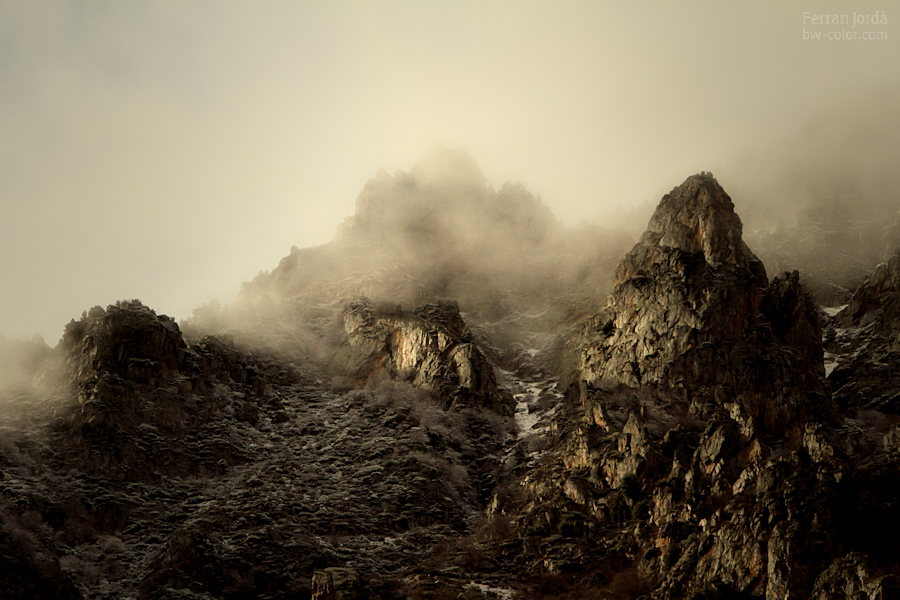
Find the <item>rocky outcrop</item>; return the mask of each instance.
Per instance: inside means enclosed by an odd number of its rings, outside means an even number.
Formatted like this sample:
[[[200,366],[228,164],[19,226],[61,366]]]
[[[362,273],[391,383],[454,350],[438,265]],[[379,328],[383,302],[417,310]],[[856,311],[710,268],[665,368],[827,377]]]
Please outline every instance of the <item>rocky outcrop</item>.
[[[158,314],[136,301],[120,302],[105,309],[96,306],[79,321],[72,321],[41,376],[46,382],[55,381],[64,400],[58,405],[54,422],[58,449],[79,469],[132,481],[176,473],[215,473],[222,465],[240,461],[240,451],[223,441],[210,443],[197,436],[198,430],[215,415],[225,411],[240,411],[245,404],[254,404],[265,396],[265,384],[254,362],[217,338],[205,337],[189,347],[173,319]]]
[[[291,252],[272,273],[261,274],[231,307],[204,306],[186,328],[134,301],[93,309],[68,325],[61,344],[52,352],[35,341],[18,369],[36,386],[14,392],[3,407],[34,407],[17,423],[0,413],[0,593],[22,597],[184,599],[587,597],[656,599],[893,597],[899,594],[900,415],[892,414],[897,326],[897,259],[879,267],[843,314],[819,313],[794,271],[770,280],[747,244],[731,200],[710,174],[694,175],[662,200],[645,234],[620,263],[608,302],[601,274],[609,273],[599,231],[562,233],[538,199],[516,184],[493,191],[469,156],[452,152],[430,157],[408,173],[380,174],[361,194],[357,212],[332,244]],[[558,382],[549,373],[559,364],[566,366]]]
[[[394,308],[377,309],[364,302],[356,302],[348,305],[343,314],[344,338],[331,362],[331,372],[348,377],[351,386],[360,388],[379,377],[387,377],[404,381],[430,394],[447,408],[486,407],[502,415],[511,416],[514,410],[513,398],[497,384],[493,367],[478,348],[455,303],[447,302],[424,306],[412,312]]]
[[[879,449],[864,469],[856,468],[839,439],[837,419],[824,380],[820,317],[794,272],[768,282],[763,267],[741,240],[741,225],[729,198],[710,175],[693,176],[663,199],[639,244],[622,260],[607,308],[588,322],[577,341],[576,382],[569,386],[566,404],[553,421],[547,454],[519,480],[523,499],[494,507],[514,515],[520,540],[511,555],[532,572],[554,572],[578,579],[581,593],[615,594],[626,585],[658,598],[745,597],[787,598],[826,597],[836,588],[863,592],[893,590],[891,580],[878,578],[899,556],[859,537],[875,514],[891,529],[898,520],[892,507],[896,493],[884,490],[896,465]],[[867,497],[855,493],[861,488],[881,490]]]
[[[691,177],[663,198],[641,239],[618,267],[615,285],[606,308],[587,322],[578,341],[578,357],[574,376],[594,388],[621,385],[691,390],[697,405],[737,400],[755,424],[763,429],[808,419],[811,413],[828,409],[822,367],[821,329],[817,310],[802,290],[796,273],[778,277],[769,285],[763,265],[741,239],[742,225],[730,199],[711,175],[703,174]]]
[[[362,390],[334,390],[329,380],[285,375],[288,365],[269,364],[213,337],[186,344],[172,321],[135,302],[97,309],[71,329],[65,351],[58,354],[63,368],[80,376],[70,390],[69,407],[51,427],[50,446],[41,450],[28,439],[0,438],[1,584],[24,597],[169,599],[212,596],[230,598],[351,597],[391,596],[400,585],[395,574],[414,567],[433,547],[457,539],[471,529],[496,486],[502,467],[502,451],[510,436],[510,420],[480,406],[445,407],[430,394],[389,376]],[[456,342],[467,338],[456,308],[433,306],[418,317]],[[113,340],[120,322],[127,322],[135,337],[158,342],[154,347],[134,348]],[[164,368],[149,364],[135,376],[134,359],[159,363],[179,355]],[[127,348],[127,352],[92,352],[91,348]],[[94,364],[91,354],[113,357]],[[171,389],[182,384],[189,393]]]
[[[873,332],[887,339],[895,338],[900,331],[900,250],[897,250],[888,260],[878,265],[865,281],[855,292],[849,304],[835,319],[835,324],[840,327],[862,327],[872,325]]]

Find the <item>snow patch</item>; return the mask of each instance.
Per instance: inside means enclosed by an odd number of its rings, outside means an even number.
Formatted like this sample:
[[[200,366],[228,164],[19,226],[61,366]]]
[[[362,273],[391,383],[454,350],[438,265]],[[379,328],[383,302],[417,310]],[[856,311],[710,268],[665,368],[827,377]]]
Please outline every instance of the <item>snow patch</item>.
[[[845,304],[837,307],[822,307],[823,312],[830,317],[834,317],[849,305]]]
[[[824,356],[824,363],[825,375],[827,379],[830,375],[838,365],[839,363],[836,356],[830,353],[826,352]]]
[[[495,597],[501,600],[511,600],[517,596],[517,591],[509,588],[496,588],[485,584],[472,582],[466,587],[472,587],[477,589],[480,593],[489,597]]]

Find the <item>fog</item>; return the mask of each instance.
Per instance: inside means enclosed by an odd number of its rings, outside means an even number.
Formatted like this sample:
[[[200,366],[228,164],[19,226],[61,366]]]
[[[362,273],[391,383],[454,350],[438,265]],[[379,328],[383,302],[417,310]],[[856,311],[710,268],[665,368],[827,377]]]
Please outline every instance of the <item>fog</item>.
[[[355,2],[164,2],[114,3],[86,0],[0,4],[0,330],[11,340],[40,335],[53,347],[67,322],[89,307],[131,297],[182,320],[212,298],[230,303],[244,281],[276,266],[291,249],[321,245],[333,238],[367,182],[380,170],[408,172],[435,143],[464,150],[477,161],[488,185],[499,191],[506,181],[519,182],[569,228],[587,220],[602,228],[643,222],[661,195],[696,171],[712,170],[732,196],[748,230],[794,225],[805,207],[836,196],[874,221],[898,208],[897,88],[900,66],[892,4],[867,2],[691,3]],[[804,10],[845,14],[882,12],[887,23],[867,28],[888,33],[882,40],[803,40],[804,31],[833,31],[804,21]]]

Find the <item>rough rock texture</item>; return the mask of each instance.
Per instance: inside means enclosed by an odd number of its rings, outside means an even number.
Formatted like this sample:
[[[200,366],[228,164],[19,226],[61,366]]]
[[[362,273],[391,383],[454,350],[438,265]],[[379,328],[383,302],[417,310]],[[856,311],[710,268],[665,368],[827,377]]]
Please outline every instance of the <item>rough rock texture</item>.
[[[551,430],[548,452],[519,479],[521,497],[492,505],[497,512],[514,516],[519,539],[505,547],[507,557],[533,573],[557,573],[583,594],[640,596],[648,593],[653,598],[716,597],[823,598],[846,592],[886,598],[897,591],[894,578],[880,576],[897,568],[898,553],[860,535],[878,521],[892,537],[900,523],[895,492],[888,490],[897,468],[890,449],[869,447],[861,454],[843,443],[825,380],[818,312],[801,288],[796,273],[767,282],[763,268],[741,240],[741,227],[730,200],[710,175],[693,176],[663,199],[639,244],[623,259],[607,309],[588,323],[579,341],[580,368]]]
[[[431,394],[448,408],[483,406],[508,417],[514,410],[513,398],[497,385],[493,367],[482,354],[461,317],[456,303],[446,302],[424,306],[413,312],[404,312],[398,308],[377,310],[365,303],[351,303],[345,310],[343,320],[346,339],[339,347],[331,362],[333,372],[348,375],[351,386],[360,388],[375,377],[386,376],[404,381]]]
[[[888,598],[900,596],[900,415],[892,414],[898,320],[896,258],[874,272],[842,315],[814,307],[795,272],[771,280],[745,243],[731,201],[710,175],[695,175],[664,198],[646,233],[621,262],[611,297],[604,299],[606,259],[594,231],[561,242],[558,223],[548,222],[541,203],[518,185],[492,191],[467,155],[453,154],[367,184],[354,217],[333,244],[291,252],[274,271],[247,285],[234,306],[205,306],[186,327],[134,301],[93,309],[68,326],[61,344],[51,351],[38,341],[0,345],[17,383],[0,393],[0,598],[182,599],[547,598]],[[561,380],[552,377],[552,365],[564,365]],[[605,306],[581,328],[574,324]]]
[[[886,338],[895,338],[900,331],[900,251],[893,254],[888,260],[878,265],[861,286],[857,289],[848,305],[835,320],[838,325],[844,327],[874,325],[874,332]]]
[[[324,378],[265,357],[254,357],[214,337],[186,344],[175,322],[134,301],[101,308],[72,323],[42,376],[63,386],[41,444],[3,429],[0,451],[0,553],[0,598],[138,598],[336,598],[367,597],[398,589],[397,572],[413,567],[431,547],[466,533],[488,501],[500,475],[502,446],[509,441],[509,420],[481,406],[455,406],[450,411],[424,391],[391,378],[373,378],[363,390],[337,393]],[[458,343],[466,334],[455,306],[423,308],[419,323],[444,324],[443,334]]]
[[[756,425],[764,428],[808,419],[811,413],[828,411],[822,367],[821,329],[817,310],[802,290],[796,273],[777,278],[769,286],[763,265],[741,239],[741,222],[730,199],[711,175],[703,174],[691,177],[661,200],[645,234],[617,268],[615,285],[606,308],[588,322],[583,331],[575,377],[594,387],[650,385],[691,391],[715,404],[735,400]]]
[[[207,337],[188,347],[175,321],[164,315],[159,315],[137,302],[121,302],[106,309],[96,307],[80,321],[70,323],[42,378],[60,381],[62,401],[55,409],[56,445],[76,469],[127,480],[154,479],[164,474],[215,473],[225,465],[240,461],[240,450],[231,445],[205,441],[202,427],[234,401],[265,396],[265,384],[256,365],[220,340]]]

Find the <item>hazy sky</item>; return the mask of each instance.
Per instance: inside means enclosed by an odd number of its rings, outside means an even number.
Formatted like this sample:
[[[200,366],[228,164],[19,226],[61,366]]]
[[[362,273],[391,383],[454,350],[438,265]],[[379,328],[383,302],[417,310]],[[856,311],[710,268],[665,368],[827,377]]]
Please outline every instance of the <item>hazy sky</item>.
[[[519,179],[567,224],[660,196],[694,172],[713,168],[741,149],[763,149],[774,140],[796,136],[807,119],[900,79],[900,7],[888,1],[618,2],[424,2],[124,1],[0,0],[0,329],[10,338],[38,333],[55,345],[66,322],[91,306],[136,297],[160,312],[183,318],[209,299],[231,300],[242,282],[274,266],[292,247],[325,243],[352,209],[360,188],[380,168],[408,170],[433,143],[463,148],[476,158],[493,185]],[[853,27],[804,23],[804,13],[883,14],[888,23]],[[804,40],[806,32],[884,31],[887,40]]]

